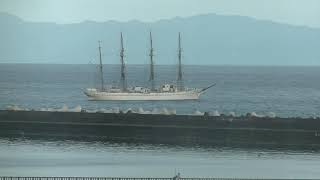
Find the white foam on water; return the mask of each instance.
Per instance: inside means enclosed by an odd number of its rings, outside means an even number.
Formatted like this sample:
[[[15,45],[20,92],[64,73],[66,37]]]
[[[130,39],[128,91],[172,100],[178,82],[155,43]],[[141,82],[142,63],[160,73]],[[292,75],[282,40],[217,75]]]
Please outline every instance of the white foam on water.
[[[107,110],[103,108],[100,109],[95,112],[100,113],[106,113]]]
[[[146,110],[145,112],[144,110],[142,114],[152,114],[152,111],[150,111]]]
[[[111,109],[112,113],[120,113],[120,108],[119,107],[115,107]]]
[[[268,112],[266,116],[271,118],[275,118],[276,116],[277,115],[273,112]]]
[[[164,107],[165,108],[158,109],[160,108],[155,108],[150,111],[146,110],[145,110],[141,107],[139,107],[136,111],[132,111],[132,112],[140,114],[155,114],[170,115],[176,115],[176,110],[174,109],[168,109]]]
[[[102,108],[98,110],[90,110],[84,109],[79,105],[75,106],[75,107],[70,109],[65,103],[62,107],[57,109],[53,108],[45,108],[43,107],[39,109],[39,111],[50,112],[80,112],[84,111],[90,113],[120,113],[121,109],[118,107],[114,107],[110,109],[106,109]],[[177,115],[177,113],[176,109],[163,107],[164,108],[155,108],[150,111],[149,110],[145,110],[141,107],[137,108],[129,108],[125,110],[121,111],[124,113],[133,112],[131,113],[146,114],[152,114],[171,115]],[[277,115],[273,112],[269,112],[264,114],[259,114],[255,112],[250,112],[252,113],[248,113],[249,116],[261,118],[266,117],[271,118],[275,118],[276,116]],[[8,105],[5,110],[14,111],[30,111],[29,109],[20,107],[16,105]],[[219,111],[215,110],[216,111],[211,111],[207,113],[210,116],[215,116],[217,117],[222,115]],[[189,115],[199,116],[203,116],[205,113],[198,110],[197,110],[190,114]],[[237,117],[235,112],[230,112],[226,114],[232,117]]]
[[[233,117],[237,117],[236,116],[235,112],[229,112],[229,115]]]
[[[138,108],[138,113],[141,114],[145,113],[144,112],[144,109],[141,107]]]
[[[255,112],[251,112],[250,115],[250,116],[255,117],[261,117],[259,118],[264,117],[266,117],[264,115],[260,115]]]
[[[11,111],[30,111],[30,109],[26,108],[19,107],[18,105],[10,105],[6,107],[6,110]]]
[[[160,112],[161,111],[157,108],[154,108],[151,112],[151,114],[159,114]]]
[[[177,111],[176,113],[176,109],[169,109],[168,112],[169,110],[169,115],[176,115]]]
[[[220,116],[220,113],[216,110],[212,112],[209,112],[208,115],[210,116]]]
[[[199,111],[200,110],[197,110],[191,115],[200,116],[204,115],[204,113]]]
[[[162,108],[160,112],[160,114],[165,115],[170,115],[169,110],[168,112],[167,108]]]
[[[47,111],[52,112],[57,111],[53,108],[48,108]]]
[[[68,112],[69,111],[68,106],[64,104],[61,109],[56,110],[59,112]]]
[[[79,104],[78,106],[76,106],[75,108],[68,110],[71,112],[81,112],[82,108]]]
[[[84,110],[88,113],[97,113],[97,111],[95,110]]]
[[[105,113],[114,113],[114,110],[112,109],[107,109],[106,108]]]
[[[18,111],[21,109],[16,105],[8,105],[6,108],[6,110],[13,111]]]
[[[123,111],[125,113],[131,112],[135,112],[131,109],[133,108],[129,108]]]
[[[148,111],[148,110],[143,113],[145,114],[152,114],[152,111]]]

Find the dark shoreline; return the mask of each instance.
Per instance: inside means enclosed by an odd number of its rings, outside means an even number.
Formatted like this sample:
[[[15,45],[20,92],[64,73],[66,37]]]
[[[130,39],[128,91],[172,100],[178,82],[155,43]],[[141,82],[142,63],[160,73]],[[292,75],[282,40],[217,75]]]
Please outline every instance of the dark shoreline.
[[[98,113],[76,112],[13,111],[0,110],[0,137],[12,137],[41,138],[48,137],[62,139],[96,140],[107,141],[144,143],[165,144],[192,145],[212,145],[225,146],[248,147],[283,147],[306,148],[320,148],[320,119],[308,118],[279,118],[243,116],[238,117],[226,116],[213,116],[173,115],[122,113]]]

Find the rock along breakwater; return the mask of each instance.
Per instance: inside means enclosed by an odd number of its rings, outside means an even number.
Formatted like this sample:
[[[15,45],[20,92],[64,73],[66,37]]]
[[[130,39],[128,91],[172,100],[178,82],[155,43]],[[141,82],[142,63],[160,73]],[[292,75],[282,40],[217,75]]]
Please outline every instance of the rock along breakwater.
[[[259,117],[249,114],[245,116],[234,116],[230,115],[210,116],[207,112],[202,115],[144,114],[134,113],[130,111],[117,113],[85,112],[64,112],[42,111],[8,110],[0,110],[0,136],[5,137],[18,137],[43,138],[48,137],[80,139],[81,140],[87,139],[150,143],[183,144],[225,145],[230,146],[275,146],[280,147],[284,146],[305,147],[320,147],[320,118],[291,118],[269,117]]]

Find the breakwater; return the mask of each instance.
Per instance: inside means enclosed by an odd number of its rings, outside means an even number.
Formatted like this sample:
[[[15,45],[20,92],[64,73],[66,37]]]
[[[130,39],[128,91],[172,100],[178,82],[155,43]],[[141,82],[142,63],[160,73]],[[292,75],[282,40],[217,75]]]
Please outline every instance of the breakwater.
[[[11,137],[53,137],[64,138],[87,139],[110,140],[129,142],[158,143],[175,144],[192,144],[246,146],[299,146],[303,147],[308,146],[320,146],[320,118],[291,118],[269,117],[241,116],[236,117],[232,116],[210,116],[206,114],[202,115],[173,115],[151,114],[123,113],[99,113],[77,112],[60,112],[38,111],[18,111],[0,110],[0,136]]]

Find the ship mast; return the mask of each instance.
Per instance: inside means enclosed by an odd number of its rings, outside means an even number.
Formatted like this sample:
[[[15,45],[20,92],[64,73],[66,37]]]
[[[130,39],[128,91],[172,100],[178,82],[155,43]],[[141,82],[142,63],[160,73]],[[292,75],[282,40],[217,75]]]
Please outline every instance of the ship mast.
[[[121,40],[120,38],[121,42],[120,54],[121,68],[121,77],[120,81],[121,85],[121,89],[122,91],[126,91],[127,89],[127,85],[126,78],[125,69],[124,54],[123,40],[122,31],[121,34]]]
[[[103,72],[102,56],[101,53],[101,41],[98,41],[99,45],[99,49],[98,47],[99,51],[99,57],[100,63],[99,67],[100,71],[101,87],[101,91],[105,90],[104,89],[104,85]]]
[[[154,75],[154,61],[153,59],[154,55],[153,51],[154,51],[153,47],[152,34],[150,30],[150,54],[149,52],[150,60],[150,75],[149,80],[151,83],[151,90],[153,91],[155,90]]]
[[[184,88],[182,76],[182,68],[181,61],[182,55],[181,40],[181,36],[179,31],[178,42],[178,74],[177,81],[178,91],[180,91],[184,90]]]

